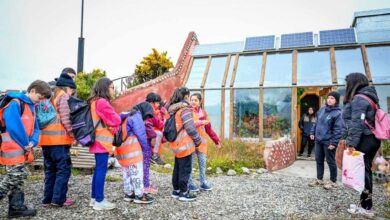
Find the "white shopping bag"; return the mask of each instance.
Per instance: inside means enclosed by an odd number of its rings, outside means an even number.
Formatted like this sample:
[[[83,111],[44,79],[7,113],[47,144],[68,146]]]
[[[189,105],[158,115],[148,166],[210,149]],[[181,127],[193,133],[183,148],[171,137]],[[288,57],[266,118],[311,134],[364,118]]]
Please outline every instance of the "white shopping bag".
[[[360,194],[364,190],[365,178],[365,174],[364,153],[357,151],[350,152],[346,150],[345,149],[343,157],[342,170],[342,182],[344,186],[357,190]]]

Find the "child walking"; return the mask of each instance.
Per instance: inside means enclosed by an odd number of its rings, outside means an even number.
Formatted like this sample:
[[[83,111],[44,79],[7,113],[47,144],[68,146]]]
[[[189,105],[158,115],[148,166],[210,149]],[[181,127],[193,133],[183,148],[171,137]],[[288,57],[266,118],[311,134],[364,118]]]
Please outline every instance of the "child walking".
[[[115,93],[114,86],[111,80],[105,77],[97,81],[88,100],[91,106],[91,110],[92,118],[96,127],[96,138],[94,143],[90,147],[90,152],[94,153],[96,166],[93,176],[92,183],[91,201],[90,204],[95,210],[109,210],[114,209],[116,205],[106,200],[104,196],[104,186],[107,169],[108,158],[113,152],[112,141],[113,143],[114,134],[121,122],[120,116],[116,113],[111,105],[110,100],[114,97]]]
[[[207,182],[205,177],[206,173],[207,152],[207,148],[206,135],[208,135],[213,141],[218,149],[222,147],[218,135],[214,131],[209,120],[208,121],[207,112],[201,108],[202,98],[201,93],[193,93],[190,98],[191,109],[193,113],[195,124],[200,135],[202,139],[200,146],[194,151],[192,158],[192,167],[194,167],[196,155],[198,158],[199,169],[200,185],[200,189],[207,191],[213,190],[212,189]],[[193,181],[192,174],[189,180],[189,189],[192,191],[200,191],[196,186]]]

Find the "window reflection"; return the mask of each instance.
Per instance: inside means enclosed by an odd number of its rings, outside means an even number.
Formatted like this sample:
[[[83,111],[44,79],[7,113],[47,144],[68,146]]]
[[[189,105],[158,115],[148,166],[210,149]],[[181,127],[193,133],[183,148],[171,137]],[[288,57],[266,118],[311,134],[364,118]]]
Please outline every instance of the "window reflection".
[[[261,73],[262,55],[252,55],[250,56],[240,56],[237,68],[236,79],[235,77],[234,87],[258,87]]]
[[[194,59],[191,71],[187,82],[186,87],[191,88],[200,88],[203,77],[204,72],[208,61],[208,58],[196,58],[198,59]]]
[[[258,120],[259,114],[259,89],[235,89],[234,92],[234,137],[251,138],[258,138],[259,126]]]
[[[379,47],[367,47],[367,54],[371,73],[372,77],[372,81],[375,83],[389,83],[390,81],[390,46],[383,46]]]
[[[331,69],[330,62],[330,56],[329,51],[311,51],[309,52],[298,52],[297,63],[297,85],[305,86],[314,85],[332,85]]]
[[[291,86],[292,84],[292,54],[290,53],[285,53],[281,54],[277,53],[279,54],[268,54],[267,57],[266,68],[265,73],[264,86]]]

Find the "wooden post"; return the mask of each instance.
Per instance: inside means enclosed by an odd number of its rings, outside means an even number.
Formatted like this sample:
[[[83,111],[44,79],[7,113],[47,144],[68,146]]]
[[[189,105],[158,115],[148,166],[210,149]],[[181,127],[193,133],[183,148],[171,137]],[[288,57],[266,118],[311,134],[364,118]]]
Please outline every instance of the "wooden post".
[[[369,65],[368,57],[365,45],[361,45],[361,49],[362,57],[364,65],[366,75],[371,85],[372,83],[372,77]]]
[[[292,85],[297,85],[297,59],[298,53],[296,49],[294,49],[292,55],[293,56],[292,59]]]
[[[207,78],[209,70],[211,63],[211,61],[212,59],[210,55],[208,58],[208,60],[205,71],[204,72],[201,85],[201,88],[204,88]]]
[[[222,88],[224,88],[226,84],[227,77],[229,70],[231,59],[231,54],[229,54],[226,61],[225,69],[222,82]]]
[[[230,126],[229,127],[229,140],[232,140],[233,138],[233,130],[234,122],[233,124],[234,117],[233,106],[234,108],[233,104],[234,100],[234,90],[231,86],[230,91],[230,98],[229,115],[230,119],[229,122]]]
[[[297,143],[297,128],[298,124],[297,117],[297,87],[293,87],[291,91],[292,91],[292,103],[291,122],[292,140],[296,148],[296,153],[298,148]]]
[[[332,82],[333,84],[337,84],[338,82],[337,75],[336,60],[335,55],[335,51],[334,47],[331,47],[329,51],[330,51],[330,56],[331,70]]]
[[[188,80],[190,73],[192,69],[193,61],[194,63],[194,59],[192,56],[190,62],[188,69],[187,69],[185,77],[183,81],[183,85],[181,86],[185,86]]]
[[[262,59],[261,75],[260,78],[259,86],[263,86],[264,85],[265,75],[266,66],[267,52],[263,52]]]
[[[231,82],[230,83],[230,87],[233,87],[234,85],[235,80],[236,76],[237,68],[239,59],[239,55],[238,52],[235,56],[235,62],[232,74]]]
[[[262,142],[264,137],[263,134],[263,116],[264,111],[263,108],[264,104],[263,106],[264,89],[265,88],[261,87],[259,89],[259,117],[258,115],[259,121],[259,141]]]
[[[221,120],[220,131],[220,136],[222,140],[225,136],[224,132],[225,122],[225,116],[224,118],[225,114],[225,90],[222,86],[221,93],[221,118],[220,122]]]

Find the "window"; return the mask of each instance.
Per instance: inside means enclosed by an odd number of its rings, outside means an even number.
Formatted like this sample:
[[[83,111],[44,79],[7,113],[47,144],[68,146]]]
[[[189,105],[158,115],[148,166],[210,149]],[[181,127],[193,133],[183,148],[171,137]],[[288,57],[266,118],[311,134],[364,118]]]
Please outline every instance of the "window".
[[[251,138],[258,138],[259,126],[258,120],[259,114],[259,89],[235,89],[234,92],[234,107],[233,105],[234,111],[234,137]]]
[[[337,76],[338,84],[346,85],[345,84],[345,77],[350,73],[359,72],[365,74],[365,70],[364,67],[360,48],[356,48],[354,49],[335,50],[336,67],[337,71]]]
[[[292,54],[290,53],[286,53],[282,54],[268,54],[267,57],[266,68],[265,73],[264,86],[291,86],[292,84]]]
[[[206,83],[205,84],[205,88],[219,88],[221,87],[224,74],[225,70],[225,66],[227,61],[227,57],[215,57],[217,58],[212,58],[209,70],[207,77]]]
[[[225,92],[225,106],[224,123],[224,136],[226,139],[229,138],[230,124],[230,90],[226,89]]]
[[[236,56],[231,56],[230,65],[229,64],[229,69],[225,85],[226,88],[230,86],[231,78],[232,78],[232,74],[234,67]]]
[[[372,81],[375,83],[389,83],[390,81],[390,46],[384,46],[380,47],[367,47],[367,54],[371,73],[372,77]]]
[[[204,72],[208,61],[208,58],[200,58],[198,59],[194,59],[192,67],[188,80],[185,86],[191,89],[192,88],[199,89],[201,85],[203,77]]]
[[[387,112],[390,118],[390,86],[386,85],[378,85],[376,86],[375,86],[379,100],[379,104],[381,109],[386,112]]]
[[[310,52],[299,52],[297,59],[297,85],[303,86],[318,85],[332,85],[332,80],[330,62],[330,56],[329,51],[312,51]]]
[[[209,120],[211,121],[212,127],[216,134],[220,135],[221,115],[221,90],[207,90],[205,91],[204,104],[204,109],[206,110]]]
[[[234,87],[258,87],[261,73],[262,55],[251,55],[249,56],[240,56],[237,68],[236,79],[235,77]]]

